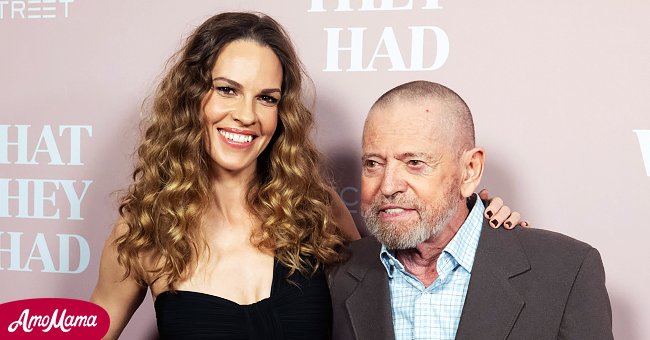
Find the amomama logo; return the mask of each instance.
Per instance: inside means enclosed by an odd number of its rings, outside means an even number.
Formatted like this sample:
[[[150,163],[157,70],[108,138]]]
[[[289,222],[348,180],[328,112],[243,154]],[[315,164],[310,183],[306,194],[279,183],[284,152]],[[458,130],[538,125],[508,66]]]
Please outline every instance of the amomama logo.
[[[40,298],[14,301],[0,305],[0,339],[100,339],[107,333],[110,321],[107,312],[100,307],[92,303],[80,300],[57,298]]]
[[[67,18],[69,15],[69,5],[75,1],[73,0],[0,0],[0,19],[54,19],[58,17],[62,17]]]

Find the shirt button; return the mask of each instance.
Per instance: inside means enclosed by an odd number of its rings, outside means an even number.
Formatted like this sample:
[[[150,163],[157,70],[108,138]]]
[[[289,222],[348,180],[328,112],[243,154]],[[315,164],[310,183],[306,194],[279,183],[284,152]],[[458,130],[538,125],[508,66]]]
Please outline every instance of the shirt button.
[[[390,265],[390,266],[394,266],[395,265],[395,261],[393,259],[389,259],[389,261],[388,261]]]

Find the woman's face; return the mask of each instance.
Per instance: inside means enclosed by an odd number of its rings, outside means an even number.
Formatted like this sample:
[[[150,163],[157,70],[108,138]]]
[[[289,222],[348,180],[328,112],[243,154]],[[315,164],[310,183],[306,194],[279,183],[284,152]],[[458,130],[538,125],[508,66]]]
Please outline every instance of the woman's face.
[[[278,104],[280,99],[283,73],[281,63],[271,48],[248,40],[236,40],[226,45],[221,51],[212,70],[213,88],[206,96],[203,102],[204,119],[208,133],[206,148],[213,162],[213,168],[219,173],[237,175],[250,175],[254,173],[258,157],[268,145],[276,129],[278,117]]]

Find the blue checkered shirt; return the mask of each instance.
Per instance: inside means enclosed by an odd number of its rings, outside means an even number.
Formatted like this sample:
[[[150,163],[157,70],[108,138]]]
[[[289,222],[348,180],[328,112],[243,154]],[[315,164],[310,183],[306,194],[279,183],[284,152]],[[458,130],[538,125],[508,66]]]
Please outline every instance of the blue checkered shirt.
[[[485,209],[480,199],[477,200],[465,221],[456,234],[444,249],[437,261],[437,270],[439,277],[429,287],[425,287],[419,280],[405,270],[404,266],[399,262],[392,252],[382,245],[380,258],[388,273],[391,299],[393,322],[396,340],[435,339],[454,339],[457,331],[465,298],[470,280],[471,272],[483,222],[483,213]]]

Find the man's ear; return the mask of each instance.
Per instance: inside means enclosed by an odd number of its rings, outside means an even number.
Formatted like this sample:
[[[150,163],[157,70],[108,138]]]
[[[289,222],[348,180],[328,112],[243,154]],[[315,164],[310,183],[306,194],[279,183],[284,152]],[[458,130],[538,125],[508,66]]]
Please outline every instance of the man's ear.
[[[462,196],[467,197],[471,196],[475,191],[479,184],[482,177],[484,166],[485,154],[483,149],[479,147],[476,147],[469,150],[465,151],[461,157],[461,171],[462,178],[460,187]]]

